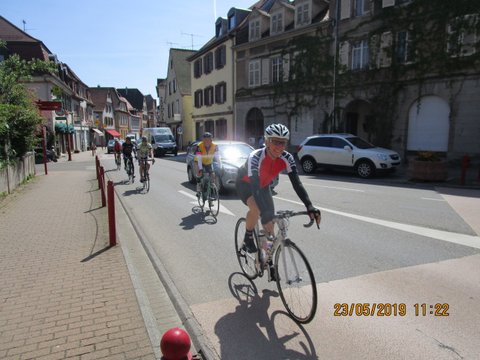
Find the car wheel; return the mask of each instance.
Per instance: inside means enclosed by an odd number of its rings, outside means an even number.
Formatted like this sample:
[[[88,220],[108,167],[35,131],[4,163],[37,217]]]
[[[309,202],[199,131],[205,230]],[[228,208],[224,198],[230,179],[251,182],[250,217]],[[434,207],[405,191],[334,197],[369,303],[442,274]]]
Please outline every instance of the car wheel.
[[[314,172],[316,168],[316,164],[315,160],[309,157],[305,158],[304,157],[301,161],[302,169],[306,174],[310,174]]]
[[[357,175],[363,178],[368,178],[372,177],[375,172],[375,167],[371,162],[366,160],[361,160],[356,166],[356,171]]]
[[[191,167],[189,167],[187,168],[188,180],[190,184],[195,184],[196,182],[196,180]]]

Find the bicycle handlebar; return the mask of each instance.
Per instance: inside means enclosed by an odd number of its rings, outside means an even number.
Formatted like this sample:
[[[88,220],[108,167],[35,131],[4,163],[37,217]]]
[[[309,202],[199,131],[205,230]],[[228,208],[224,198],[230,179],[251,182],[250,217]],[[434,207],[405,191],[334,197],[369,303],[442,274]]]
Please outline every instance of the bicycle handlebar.
[[[309,216],[310,215],[308,211],[304,211],[296,212],[289,210],[279,210],[281,211],[277,211],[277,215],[274,217],[281,218],[288,218],[296,216],[305,215]],[[302,225],[306,228],[307,228],[311,227],[315,221],[315,218],[311,219],[310,218],[310,222]],[[321,215],[320,210],[317,209],[316,213],[320,215]],[[318,223],[317,224],[317,228],[319,229],[320,227]]]

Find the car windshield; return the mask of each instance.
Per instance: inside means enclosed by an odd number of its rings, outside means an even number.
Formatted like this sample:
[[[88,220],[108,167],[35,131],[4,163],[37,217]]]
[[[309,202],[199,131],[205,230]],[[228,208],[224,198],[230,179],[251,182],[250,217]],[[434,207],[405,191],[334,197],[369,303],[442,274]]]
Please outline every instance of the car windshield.
[[[348,137],[346,139],[358,148],[363,149],[367,149],[376,147],[374,145],[358,137]]]
[[[251,147],[246,144],[219,144],[219,149],[222,159],[246,159],[253,150]]]
[[[155,142],[161,142],[174,141],[174,139],[172,135],[166,134],[162,134],[160,135],[156,135],[154,136]]]

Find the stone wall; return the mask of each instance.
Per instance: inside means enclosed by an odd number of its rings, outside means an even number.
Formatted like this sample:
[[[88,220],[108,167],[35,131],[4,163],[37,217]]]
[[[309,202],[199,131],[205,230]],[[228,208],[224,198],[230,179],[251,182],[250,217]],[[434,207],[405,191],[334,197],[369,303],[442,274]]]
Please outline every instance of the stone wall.
[[[16,164],[8,166],[8,167],[0,170],[0,194],[3,193],[10,194],[17,187],[26,179],[30,176],[35,175],[35,163],[34,154],[35,153],[31,152],[22,157]]]

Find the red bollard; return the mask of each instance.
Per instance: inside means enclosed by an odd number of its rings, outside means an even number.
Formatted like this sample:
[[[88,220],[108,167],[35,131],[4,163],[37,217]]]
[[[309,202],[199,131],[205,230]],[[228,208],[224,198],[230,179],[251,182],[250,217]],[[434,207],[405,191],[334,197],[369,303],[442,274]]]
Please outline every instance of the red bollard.
[[[115,206],[114,191],[114,187],[113,182],[109,180],[108,183],[107,187],[108,209],[109,232],[110,246],[115,246],[116,244],[116,236],[115,213]]]
[[[102,202],[102,207],[104,207],[106,206],[105,187],[105,183],[104,170],[103,166],[100,166],[100,186]]]
[[[98,184],[99,190],[101,186],[100,179],[100,163],[97,155],[95,159],[96,169],[96,173]]]
[[[162,354],[162,360],[192,360],[192,355],[190,351],[191,343],[190,337],[187,332],[177,327],[171,329],[164,333],[161,340],[160,345],[161,350]]]

